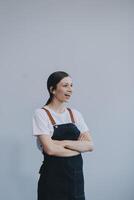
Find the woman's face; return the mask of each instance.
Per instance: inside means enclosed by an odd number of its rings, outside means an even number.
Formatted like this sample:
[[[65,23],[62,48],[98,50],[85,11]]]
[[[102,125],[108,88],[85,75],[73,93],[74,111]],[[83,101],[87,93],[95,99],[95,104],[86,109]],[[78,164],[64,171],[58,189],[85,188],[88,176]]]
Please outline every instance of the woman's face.
[[[72,94],[73,89],[72,86],[73,86],[71,77],[68,76],[68,77],[63,78],[57,85],[56,89],[54,90],[53,91],[54,97],[58,100],[62,102],[68,102],[68,101],[70,98]]]

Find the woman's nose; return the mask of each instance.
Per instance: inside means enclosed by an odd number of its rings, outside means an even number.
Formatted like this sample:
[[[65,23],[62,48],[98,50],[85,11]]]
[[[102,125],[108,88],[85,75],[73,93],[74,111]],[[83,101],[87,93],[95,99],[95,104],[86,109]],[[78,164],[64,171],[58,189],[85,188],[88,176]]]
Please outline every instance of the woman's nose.
[[[72,92],[72,88],[70,88],[67,90],[70,94]]]

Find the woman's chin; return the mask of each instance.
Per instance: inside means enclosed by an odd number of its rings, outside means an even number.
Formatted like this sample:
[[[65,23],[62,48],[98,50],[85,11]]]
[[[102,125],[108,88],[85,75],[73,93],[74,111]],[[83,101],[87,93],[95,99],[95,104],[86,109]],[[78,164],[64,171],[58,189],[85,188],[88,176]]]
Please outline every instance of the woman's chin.
[[[69,99],[64,99],[62,102],[64,103],[65,102],[69,102]]]

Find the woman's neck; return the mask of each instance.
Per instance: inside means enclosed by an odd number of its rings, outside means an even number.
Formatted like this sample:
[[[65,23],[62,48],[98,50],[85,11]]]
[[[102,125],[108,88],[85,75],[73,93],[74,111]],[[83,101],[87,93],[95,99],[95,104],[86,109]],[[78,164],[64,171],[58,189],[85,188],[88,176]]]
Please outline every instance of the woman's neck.
[[[65,111],[65,107],[66,109],[65,103],[63,103],[56,101],[53,100],[52,102],[47,105],[48,107],[58,113],[61,113]]]

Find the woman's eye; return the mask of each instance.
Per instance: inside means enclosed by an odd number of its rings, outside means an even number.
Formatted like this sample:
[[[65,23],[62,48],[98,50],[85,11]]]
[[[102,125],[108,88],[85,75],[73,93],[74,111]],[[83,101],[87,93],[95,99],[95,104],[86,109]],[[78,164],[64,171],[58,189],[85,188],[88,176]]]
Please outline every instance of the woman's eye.
[[[67,87],[69,85],[64,85],[62,86]],[[72,84],[71,87],[73,86]]]

